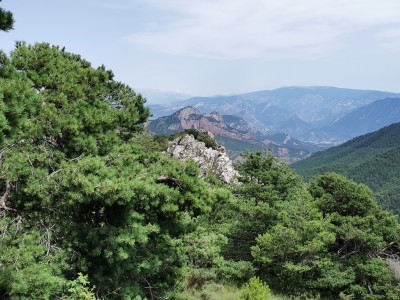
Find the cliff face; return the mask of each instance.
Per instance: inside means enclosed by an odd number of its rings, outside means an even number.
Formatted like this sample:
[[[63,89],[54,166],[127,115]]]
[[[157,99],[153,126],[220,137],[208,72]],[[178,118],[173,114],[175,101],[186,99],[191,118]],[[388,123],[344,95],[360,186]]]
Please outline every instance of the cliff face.
[[[199,165],[201,173],[200,176],[203,178],[210,174],[214,174],[224,182],[230,184],[237,184],[238,172],[234,169],[233,164],[225,152],[225,148],[221,147],[217,150],[206,147],[204,142],[197,141],[192,135],[184,135],[173,140],[170,144],[167,150],[167,153],[176,158],[183,160],[192,159]]]
[[[234,116],[224,116],[217,112],[213,112],[208,114],[202,115],[198,110],[191,107],[186,107],[169,116],[160,118],[149,122],[148,127],[152,132],[160,134],[169,134],[185,130],[186,129],[195,129],[207,131],[217,135],[231,138],[240,141],[245,140],[256,144],[255,138],[256,136],[251,127],[241,118]]]

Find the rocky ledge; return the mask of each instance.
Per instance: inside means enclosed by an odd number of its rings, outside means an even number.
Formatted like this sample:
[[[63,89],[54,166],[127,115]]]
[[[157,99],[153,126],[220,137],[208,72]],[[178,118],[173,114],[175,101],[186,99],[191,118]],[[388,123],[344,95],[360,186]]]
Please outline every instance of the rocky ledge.
[[[205,177],[212,173],[226,183],[231,184],[238,184],[237,178],[239,174],[234,168],[232,162],[227,155],[224,147],[221,146],[216,150],[206,147],[204,142],[198,141],[191,135],[184,135],[177,138],[170,142],[167,152],[169,154],[173,157],[183,160],[192,159],[198,164],[201,172],[200,177]],[[212,133],[206,133],[211,137],[213,137]]]

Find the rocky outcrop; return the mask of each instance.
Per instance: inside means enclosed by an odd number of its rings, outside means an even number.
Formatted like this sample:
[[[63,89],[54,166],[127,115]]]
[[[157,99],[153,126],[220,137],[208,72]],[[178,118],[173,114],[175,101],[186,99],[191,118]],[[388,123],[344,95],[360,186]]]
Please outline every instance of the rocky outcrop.
[[[237,178],[239,173],[234,168],[232,162],[226,154],[225,148],[221,146],[218,150],[206,147],[204,142],[198,141],[191,135],[185,135],[175,138],[169,145],[167,152],[169,154],[173,157],[183,160],[193,159],[198,164],[201,173],[200,176],[204,178],[210,174],[214,174],[224,182],[230,184],[238,184]],[[209,132],[208,134],[212,136]]]
[[[194,129],[207,131],[219,136],[226,137],[236,140],[243,141],[247,141],[251,143],[257,143],[255,140],[255,135],[251,128],[244,120],[239,117],[226,115],[226,117],[217,112],[213,112],[208,114],[203,115],[196,109],[190,106],[179,110],[170,116],[162,117],[158,119],[150,121],[147,125],[151,132],[158,134],[170,134],[188,129]]]

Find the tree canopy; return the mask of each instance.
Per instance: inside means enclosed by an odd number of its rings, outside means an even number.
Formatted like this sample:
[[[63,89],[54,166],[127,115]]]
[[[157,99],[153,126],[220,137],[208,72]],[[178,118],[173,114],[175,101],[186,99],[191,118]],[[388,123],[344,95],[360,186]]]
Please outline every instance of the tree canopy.
[[[13,29],[14,21],[15,23],[14,18],[12,12],[4,10],[3,8],[0,8],[0,31],[6,31],[6,32]],[[0,1],[1,3],[1,0]]]
[[[141,133],[149,112],[144,106],[145,99],[127,86],[113,79],[113,73],[102,66],[95,68],[80,56],[48,44],[29,45],[17,42],[17,46],[10,56],[0,53],[0,159],[1,215],[0,230],[2,235],[0,264],[2,268],[0,279],[0,293],[3,297],[20,298],[28,297],[43,298],[64,297],[72,287],[79,287],[81,292],[91,292],[81,274],[87,274],[98,296],[110,298],[133,298],[140,296],[162,295],[173,288],[180,275],[181,258],[176,245],[181,236],[195,228],[194,218],[202,212],[208,211],[212,203],[227,197],[226,193],[211,188],[195,176],[197,171],[195,166],[174,161],[150,148],[157,146],[150,139]]]

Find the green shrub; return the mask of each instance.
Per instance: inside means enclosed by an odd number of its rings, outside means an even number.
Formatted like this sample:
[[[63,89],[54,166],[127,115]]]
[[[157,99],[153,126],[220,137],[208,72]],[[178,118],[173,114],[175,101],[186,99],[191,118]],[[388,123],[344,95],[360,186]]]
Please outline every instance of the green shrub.
[[[266,283],[262,281],[257,277],[252,277],[247,284],[246,284],[242,287],[240,295],[238,299],[239,300],[265,300],[269,298],[271,294],[270,288],[269,287]]]
[[[96,296],[94,295],[94,291],[95,287],[90,287],[90,283],[88,279],[88,276],[85,276],[81,273],[79,273],[77,278],[75,280],[71,281],[68,284],[69,288],[68,290],[69,294],[68,296],[64,296],[60,299],[65,300],[73,300],[77,299],[84,300],[96,300]]]
[[[209,135],[206,132],[195,129],[185,129],[184,131],[171,135],[170,140],[172,140],[178,137],[188,134],[188,135],[192,135],[195,139],[201,142],[204,142],[206,147],[216,150],[220,147],[219,146],[215,139]]]

